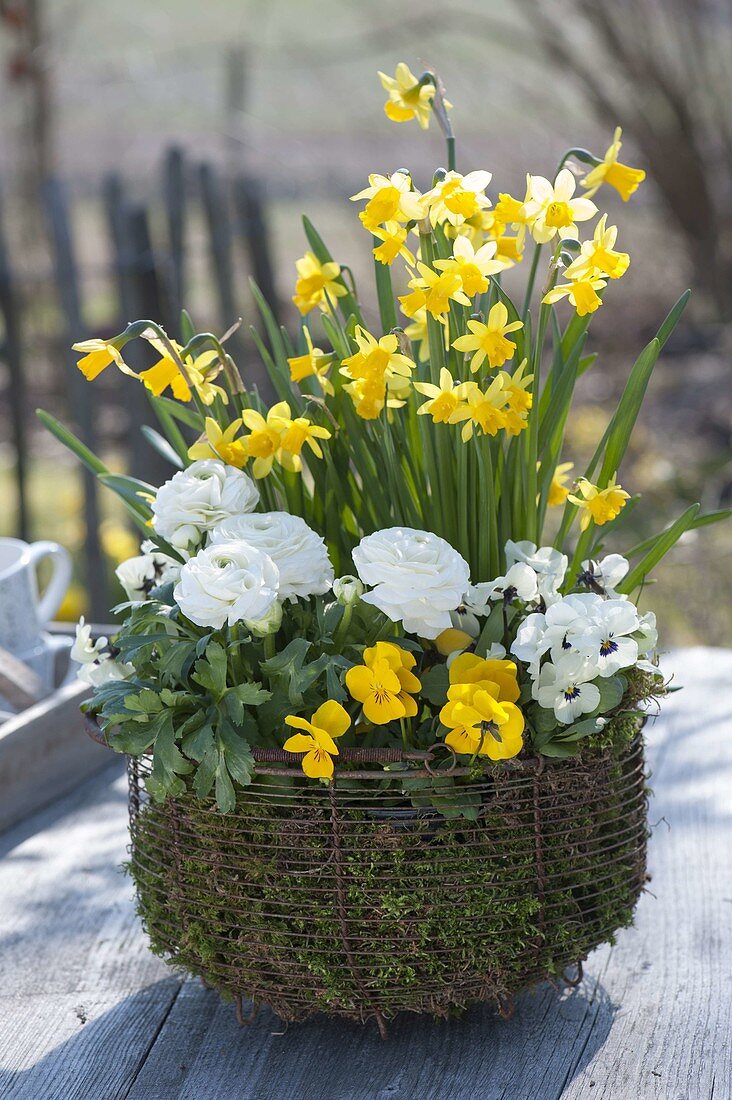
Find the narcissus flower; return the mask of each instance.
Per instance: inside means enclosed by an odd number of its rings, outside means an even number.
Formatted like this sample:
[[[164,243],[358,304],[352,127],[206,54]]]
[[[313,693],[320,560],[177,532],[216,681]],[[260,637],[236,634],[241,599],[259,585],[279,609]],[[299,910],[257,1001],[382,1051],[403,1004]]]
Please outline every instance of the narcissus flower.
[[[587,189],[588,197],[594,194],[602,184],[606,183],[616,189],[624,201],[628,200],[646,176],[645,171],[622,164],[618,161],[621,144],[622,129],[618,126],[614,133],[613,141],[605,154],[601,163],[592,168],[588,174],[581,180],[581,185]]]
[[[388,221],[383,228],[377,226],[371,229],[372,234],[383,242],[372,250],[376,260],[385,265],[391,265],[400,254],[412,267],[415,263],[415,255],[407,248],[405,243],[408,235],[408,230],[397,221]]]
[[[305,752],[302,762],[303,773],[311,778],[329,778],[333,777],[334,767],[332,757],[340,754],[334,739],[343,735],[351,726],[351,719],[342,705],[333,700],[328,700],[315,711],[310,720],[294,715],[288,715],[284,722],[291,727],[305,731],[291,736],[282,747],[287,751],[296,753]]]
[[[419,359],[424,363],[429,363],[429,340],[426,309],[423,307],[414,313],[411,323],[404,328],[405,336],[414,344],[418,345],[417,352]]]
[[[415,715],[418,709],[411,695],[421,689],[421,683],[411,671],[416,662],[413,655],[390,643],[381,642],[364,651],[364,664],[349,669],[345,677],[347,689],[353,698],[362,704],[364,715],[367,720],[377,725],[382,725],[394,720]]]
[[[215,384],[215,380],[222,371],[222,363],[215,350],[205,351],[194,357],[190,355],[183,355],[183,348],[174,340],[169,341],[177,356],[184,363],[185,375],[165,343],[153,334],[143,337],[162,357],[150,368],[140,373],[139,378],[155,396],[160,396],[169,386],[176,399],[187,402],[192,399],[191,385],[203,404],[209,407],[218,396],[224,404],[228,404],[228,396],[223,388]]]
[[[488,276],[503,270],[505,264],[495,258],[498,245],[494,242],[487,242],[476,251],[470,241],[465,236],[458,236],[454,242],[452,258],[435,261],[434,267],[444,272],[453,272],[459,276],[464,291],[470,298],[482,293],[489,287]]]
[[[290,376],[292,381],[298,383],[312,376],[316,379],[324,393],[331,396],[335,393],[334,388],[327,375],[335,359],[335,355],[325,353],[319,348],[313,346],[312,339],[308,328],[304,326],[303,331],[307,347],[307,353],[296,357],[288,358],[287,362],[290,368]]]
[[[344,388],[352,397],[358,415],[365,419],[374,419],[379,416],[386,402],[390,407],[400,407],[404,398],[404,386],[398,384],[403,380],[408,380],[415,365],[414,361],[399,352],[399,342],[397,336],[392,333],[377,339],[359,325],[353,334],[359,351],[343,360],[341,373],[351,380]]]
[[[384,111],[388,118],[396,122],[404,122],[416,119],[422,129],[428,130],[435,88],[431,81],[420,82],[413,74],[405,63],[401,62],[396,67],[395,76],[391,77],[380,71],[378,73],[382,86],[389,96],[384,106]],[[450,109],[452,105],[444,100],[445,109]]]
[[[138,376],[124,361],[120,349],[113,343],[98,339],[90,339],[72,344],[72,350],[82,353],[82,358],[77,362],[77,366],[87,380],[92,381],[109,366],[114,363],[122,373],[134,377]]]
[[[558,233],[561,238],[578,238],[578,231],[576,223],[590,219],[597,213],[597,206],[587,198],[573,198],[577,183],[571,172],[567,168],[560,170],[554,184],[542,176],[530,176],[530,197],[525,207],[527,216],[531,219],[531,231],[535,240],[540,243],[546,243]]]
[[[429,205],[430,220],[433,226],[446,221],[455,227],[492,205],[484,193],[492,177],[488,171],[474,171],[464,176],[455,171],[450,171],[423,197]]]
[[[324,312],[329,312],[334,301],[346,294],[347,290],[340,277],[341,271],[340,265],[332,261],[321,263],[312,251],[307,251],[303,257],[296,261],[296,268],[298,276],[292,300],[301,314],[305,315],[317,306]]]
[[[574,279],[571,283],[557,285],[549,291],[542,299],[543,304],[552,304],[566,297],[576,310],[579,316],[584,316],[597,310],[603,301],[597,292],[607,286],[606,279],[585,277]]]
[[[566,483],[568,479],[569,472],[574,468],[574,464],[571,462],[557,464],[552,480],[548,495],[548,505],[552,507],[561,505],[565,502],[569,494],[569,488]]]
[[[331,438],[331,433],[328,429],[313,423],[307,417],[297,417],[290,421],[284,429],[281,439],[281,446],[277,456],[279,462],[282,467],[296,473],[301,472],[302,468],[301,454],[303,446],[307,445],[316,458],[323,458],[323,452],[318,440]]]
[[[446,316],[450,307],[450,301],[455,301],[463,305],[470,305],[470,300],[463,291],[461,277],[454,271],[447,271],[439,274],[423,263],[417,263],[419,275],[411,279],[408,286],[416,292],[422,292],[420,297],[404,296],[399,299],[404,312],[409,316],[409,309],[414,307],[414,312],[423,306],[436,319],[446,325]]]
[[[528,427],[528,414],[533,404],[533,395],[530,389],[534,376],[524,374],[528,361],[524,359],[512,376],[502,370],[498,376],[502,384],[504,397],[506,404],[504,411],[505,422],[504,427],[508,435],[513,436],[517,435]]]
[[[443,367],[440,372],[439,385],[426,382],[413,382],[414,389],[430,398],[417,409],[418,415],[430,415],[434,423],[449,423],[452,415],[460,406],[466,395],[466,389],[467,383],[456,383],[448,369]]]
[[[301,451],[306,443],[316,457],[322,458],[322,451],[318,440],[330,438],[331,434],[328,430],[312,423],[308,418],[302,417],[292,419],[290,407],[287,402],[279,402],[269,409],[266,419],[255,409],[244,409],[241,415],[242,422],[250,431],[241,441],[248,457],[254,458],[252,474],[259,480],[270,473],[275,459],[285,468],[294,472],[300,472],[302,468]]]
[[[369,186],[351,197],[351,201],[368,200],[365,208],[359,216],[365,228],[372,231],[379,226],[390,221],[404,222],[421,220],[427,213],[427,204],[425,198],[413,188],[411,177],[407,172],[398,171],[389,177],[378,174],[369,175]]]
[[[523,200],[516,199],[508,193],[499,193],[499,199],[493,210],[495,217],[505,225],[511,225],[515,227],[531,225],[533,218],[526,208],[531,198],[531,177],[527,175],[526,193]]]
[[[485,323],[473,320],[466,322],[470,332],[458,338],[452,345],[456,350],[467,353],[473,352],[470,363],[471,371],[476,372],[487,359],[491,369],[499,367],[512,357],[517,345],[506,338],[507,334],[524,327],[521,321],[508,322],[508,310],[502,302],[498,302],[492,307]]]
[[[569,494],[567,499],[580,509],[580,527],[583,532],[593,520],[599,526],[615,519],[625,505],[630,496],[616,481],[614,475],[607,487],[601,490],[598,486],[592,484],[585,478],[580,478],[577,483],[577,488],[581,496]]]
[[[506,425],[505,405],[506,401],[501,377],[496,377],[485,392],[481,391],[477,384],[472,382],[465,383],[466,400],[455,411],[450,417],[450,423],[459,423],[464,421],[461,436],[464,443],[472,438],[475,427],[480,428],[483,433],[493,436]]]
[[[616,226],[606,227],[607,214],[603,214],[596,226],[592,240],[582,243],[579,256],[566,268],[565,275],[568,279],[607,277],[613,279],[619,278],[627,271],[630,261],[629,254],[613,250],[618,231]]]
[[[219,458],[228,465],[241,469],[248,460],[249,456],[242,440],[236,437],[242,425],[241,418],[234,419],[224,430],[213,417],[205,417],[205,435],[189,448],[188,454],[191,459],[196,460]]]

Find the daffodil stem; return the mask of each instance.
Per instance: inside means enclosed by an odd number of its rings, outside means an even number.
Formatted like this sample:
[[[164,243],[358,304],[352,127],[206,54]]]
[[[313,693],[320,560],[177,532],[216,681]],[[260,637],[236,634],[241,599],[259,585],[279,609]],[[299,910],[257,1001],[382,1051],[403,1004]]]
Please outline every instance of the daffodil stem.
[[[448,171],[456,171],[456,144],[454,134],[449,134],[446,137]]]
[[[529,272],[522,312],[525,318],[530,305],[538,267],[539,260],[542,248],[542,243],[536,243],[534,249],[531,266]]]

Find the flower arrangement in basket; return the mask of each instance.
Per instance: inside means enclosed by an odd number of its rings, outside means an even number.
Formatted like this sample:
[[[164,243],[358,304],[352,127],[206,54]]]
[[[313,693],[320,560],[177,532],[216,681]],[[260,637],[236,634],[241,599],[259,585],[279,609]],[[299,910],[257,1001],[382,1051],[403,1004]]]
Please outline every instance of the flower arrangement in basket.
[[[586,342],[591,318],[631,262],[594,200],[614,189],[627,201],[645,175],[619,162],[620,130],[604,157],[572,148],[550,178],[530,174],[525,195],[489,194],[490,172],[458,173],[448,103],[435,73],[417,78],[401,63],[393,79],[381,73],[389,119],[428,126],[434,116],[446,135],[448,164],[420,189],[407,170],[372,175],[354,199],[372,247],[378,314],[363,308],[350,271],[304,220],[309,249],[298,263],[293,300],[304,320],[294,341],[253,287],[265,331],[251,330],[278,399],[269,408],[242,378],[221,337],[195,331],[186,313],[176,340],[150,319],[135,322],[113,339],[78,343],[79,368],[90,381],[111,364],[147,388],[162,431],[145,433],[175,471],[160,488],[113,473],[49,415],[40,417],[124,502],[144,537],[140,553],[116,571],[127,596],[122,627],[110,644],[80,623],[74,654],[94,692],[86,708],[112,748],[130,757],[134,878],[152,944],[235,999],[267,1002],[288,1020],[322,1010],[380,1021],[404,1008],[437,1013],[490,997],[506,1012],[513,994],[533,980],[562,971],[629,921],[644,880],[645,792],[640,734],[645,704],[665,691],[657,666],[655,616],[635,603],[653,569],[684,532],[721,517],[690,508],[658,535],[619,554],[623,522],[637,500],[617,477],[654,364],[687,302],[684,294],[629,372],[625,390],[586,470],[573,472],[561,453],[576,383],[596,362]],[[124,361],[125,346],[138,338],[159,356],[153,366],[136,374]],[[532,250],[522,299],[508,295],[502,277]]]

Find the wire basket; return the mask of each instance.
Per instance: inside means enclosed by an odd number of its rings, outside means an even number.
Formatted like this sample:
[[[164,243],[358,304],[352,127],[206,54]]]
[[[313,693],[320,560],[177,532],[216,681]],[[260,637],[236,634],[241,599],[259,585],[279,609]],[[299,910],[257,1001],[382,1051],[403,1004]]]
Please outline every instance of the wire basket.
[[[243,999],[268,1005],[285,1021],[302,1020],[319,1011],[377,1023],[385,1036],[385,1020],[404,1010],[444,1016],[473,1002],[492,1001],[505,1016],[511,1014],[514,994],[542,979],[561,979],[591,951],[632,921],[633,909],[646,880],[647,792],[641,735],[623,750],[587,752],[571,760],[524,759],[493,766],[474,779],[459,768],[440,769],[431,753],[423,753],[409,777],[428,780],[433,801],[449,790],[448,818],[432,808],[415,808],[383,770],[364,769],[374,751],[345,750],[330,786],[304,782],[294,754],[259,749],[254,782],[239,795],[235,811],[222,816],[212,802],[188,794],[155,806],[143,787],[152,764],[148,758],[129,759],[131,870],[137,886],[140,913],[154,949],[234,1000],[241,1021]],[[397,767],[403,754],[390,751]]]

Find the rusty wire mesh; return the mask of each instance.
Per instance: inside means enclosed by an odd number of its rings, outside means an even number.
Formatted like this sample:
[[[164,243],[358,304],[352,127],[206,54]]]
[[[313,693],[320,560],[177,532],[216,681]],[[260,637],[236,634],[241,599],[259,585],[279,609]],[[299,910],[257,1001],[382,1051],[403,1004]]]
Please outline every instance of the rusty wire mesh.
[[[645,880],[647,790],[641,736],[622,752],[590,752],[571,760],[527,759],[489,768],[483,775],[454,786],[452,775],[430,777],[432,795],[443,788],[471,807],[474,818],[445,817],[430,808],[415,809],[383,771],[354,771],[355,760],[340,767],[330,788],[304,781],[296,769],[259,763],[253,784],[240,794],[235,811],[224,816],[191,793],[155,806],[143,787],[151,766],[148,758],[129,760],[131,843],[130,868],[137,885],[140,912],[154,948],[234,1000],[240,1017],[243,998],[268,1005],[285,1021],[301,1020],[320,1010],[364,1021],[374,1017],[384,1035],[385,1020],[402,1010],[442,1014],[478,1001],[491,1000],[507,1015],[515,993],[543,978],[557,978],[630,921]]]

